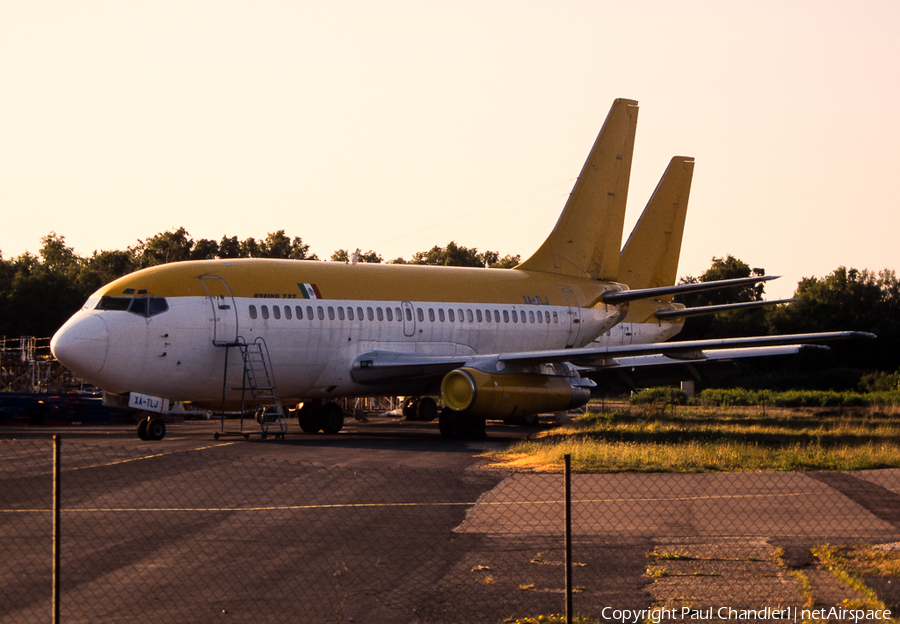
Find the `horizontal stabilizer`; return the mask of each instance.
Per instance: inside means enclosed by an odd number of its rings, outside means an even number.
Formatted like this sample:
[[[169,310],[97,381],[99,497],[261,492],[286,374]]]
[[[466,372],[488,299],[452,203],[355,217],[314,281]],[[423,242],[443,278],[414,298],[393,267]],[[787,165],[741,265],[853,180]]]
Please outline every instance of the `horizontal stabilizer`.
[[[794,303],[799,299],[788,299],[759,301],[729,304],[710,306],[704,306],[671,310],[658,310],[654,315],[659,319],[672,319],[714,314],[731,311],[757,308],[781,304]]]
[[[601,298],[603,303],[613,305],[643,299],[649,299],[672,295],[691,293],[747,285],[777,279],[781,276],[758,276],[754,277],[740,278],[688,284],[683,284],[661,287],[607,292]]]

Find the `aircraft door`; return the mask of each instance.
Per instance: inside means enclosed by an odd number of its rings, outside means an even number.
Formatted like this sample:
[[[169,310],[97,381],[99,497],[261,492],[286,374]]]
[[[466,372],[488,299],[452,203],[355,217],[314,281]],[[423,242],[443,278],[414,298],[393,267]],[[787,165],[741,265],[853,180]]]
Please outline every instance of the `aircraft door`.
[[[227,283],[220,276],[200,276],[200,280],[209,297],[212,312],[213,332],[213,344],[218,345],[232,345],[237,343],[238,328],[237,305]]]
[[[581,321],[580,314],[580,309],[576,295],[572,290],[564,288],[562,291],[565,297],[568,307],[568,334],[566,344],[566,348],[570,348],[574,347],[578,340],[580,333],[580,325]]]
[[[415,311],[410,301],[403,301],[401,304],[403,319],[403,326],[404,336],[409,337],[414,337],[416,329]]]

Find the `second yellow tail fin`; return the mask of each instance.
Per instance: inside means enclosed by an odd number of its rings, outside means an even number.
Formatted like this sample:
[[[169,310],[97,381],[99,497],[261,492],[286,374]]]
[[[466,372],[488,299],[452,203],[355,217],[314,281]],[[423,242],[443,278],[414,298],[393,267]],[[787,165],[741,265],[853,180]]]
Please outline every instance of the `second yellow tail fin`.
[[[627,284],[631,290],[675,285],[694,165],[693,158],[679,156],[672,159],[625,245],[621,252],[619,264],[618,281]]]
[[[635,136],[638,109],[637,102],[625,99],[616,99],[611,109],[559,219],[551,234],[534,254],[517,267],[519,269],[598,279],[617,280],[620,249]]]

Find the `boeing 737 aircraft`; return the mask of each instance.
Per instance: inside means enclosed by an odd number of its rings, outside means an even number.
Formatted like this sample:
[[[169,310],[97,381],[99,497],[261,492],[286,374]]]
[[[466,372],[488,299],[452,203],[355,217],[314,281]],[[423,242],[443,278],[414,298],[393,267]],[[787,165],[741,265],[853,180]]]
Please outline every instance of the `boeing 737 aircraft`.
[[[623,318],[631,301],[711,288],[707,283],[632,290],[616,281],[637,114],[637,102],[616,99],[556,226],[541,247],[517,268],[508,270],[253,259],[180,262],[143,269],[102,286],[52,338],[51,350],[63,365],[108,393],[123,395],[133,407],[163,412],[167,401],[184,401],[211,408],[240,406],[249,389],[263,432],[285,433],[282,404],[305,403],[298,416],[303,431],[338,432],[344,416],[335,399],[352,396],[395,395],[441,395],[440,431],[447,437],[482,437],[486,418],[515,418],[546,411],[561,411],[587,403],[593,382],[580,376],[576,367],[616,368],[618,359],[659,354],[699,359],[707,349],[804,343],[850,337],[852,332],[603,347],[587,346]],[[142,438],[161,439],[166,432],[162,418],[143,420],[137,431]]]

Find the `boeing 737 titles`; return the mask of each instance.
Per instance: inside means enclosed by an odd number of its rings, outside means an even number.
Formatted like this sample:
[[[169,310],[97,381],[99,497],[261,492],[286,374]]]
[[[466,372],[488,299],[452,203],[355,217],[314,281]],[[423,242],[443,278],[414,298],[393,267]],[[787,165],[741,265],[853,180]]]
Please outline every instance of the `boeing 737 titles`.
[[[131,406],[164,412],[169,401],[189,402],[202,407],[235,409],[251,394],[263,435],[286,431],[283,404],[304,403],[297,417],[303,431],[339,432],[344,416],[335,399],[357,396],[440,396],[445,406],[440,413],[440,432],[447,437],[483,437],[486,418],[513,419],[585,405],[595,384],[578,371],[632,367],[652,358],[704,359],[713,350],[802,344],[864,335],[844,332],[701,341],[600,346],[591,343],[626,317],[630,301],[664,298],[682,292],[721,287],[723,283],[672,285],[633,289],[620,282],[620,249],[637,116],[637,102],[616,99],[553,232],[533,255],[513,270],[256,259],[191,261],[151,267],[117,279],[98,290],[52,339],[51,350],[62,364],[109,395],[126,396]],[[144,439],[162,439],[166,427],[160,416],[142,420],[137,432]],[[727,280],[730,285],[769,279]]]

